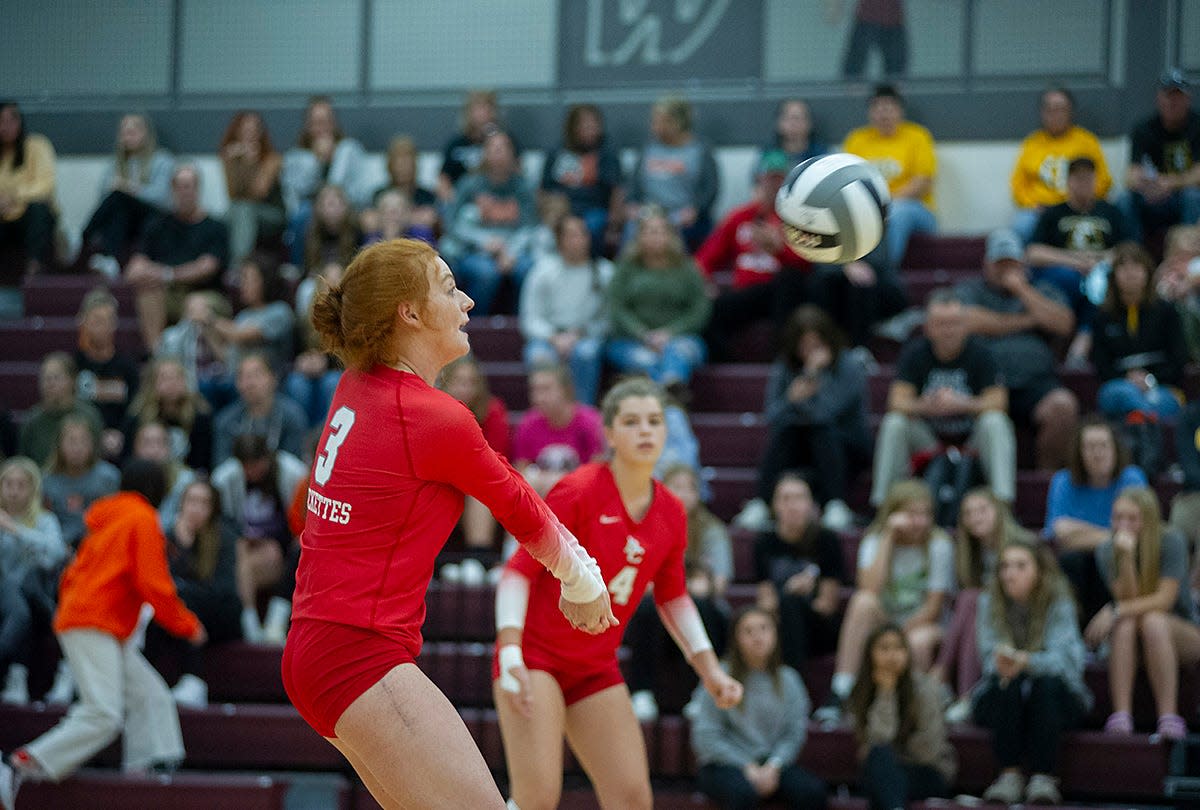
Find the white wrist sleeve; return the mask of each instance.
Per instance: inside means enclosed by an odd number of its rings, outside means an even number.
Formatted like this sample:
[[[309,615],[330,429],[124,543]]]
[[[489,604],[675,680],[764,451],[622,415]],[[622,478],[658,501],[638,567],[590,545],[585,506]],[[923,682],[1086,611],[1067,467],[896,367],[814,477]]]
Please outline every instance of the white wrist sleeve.
[[[605,590],[605,583],[595,562],[580,545],[577,539],[555,517],[548,507],[542,504],[546,520],[537,536],[517,538],[531,555],[549,570],[562,584],[562,597],[570,602],[580,604],[595,601]]]
[[[695,654],[713,648],[708,637],[695,604],[689,595],[684,594],[657,607],[661,621],[689,662]]]
[[[573,562],[564,576],[559,577],[561,584],[561,595],[566,601],[578,604],[584,604],[594,601],[604,593],[606,587],[598,564],[579,543],[572,533],[556,521],[559,533],[564,543],[572,551]]]
[[[501,647],[498,652],[499,684],[502,690],[512,693],[520,693],[520,684],[510,671],[515,667],[524,665],[522,650],[518,645],[510,644]]]
[[[509,628],[523,629],[527,613],[530,589],[530,581],[523,575],[508,568],[504,568],[497,585],[495,603],[495,622],[497,631]]]

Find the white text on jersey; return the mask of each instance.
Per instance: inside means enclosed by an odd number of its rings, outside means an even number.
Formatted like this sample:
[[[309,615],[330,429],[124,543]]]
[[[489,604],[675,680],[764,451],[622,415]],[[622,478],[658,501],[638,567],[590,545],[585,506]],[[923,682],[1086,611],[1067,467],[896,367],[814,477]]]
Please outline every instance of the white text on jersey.
[[[344,525],[348,524],[350,520],[352,505],[346,502],[335,500],[322,495],[310,488],[307,499],[307,511],[320,518]]]

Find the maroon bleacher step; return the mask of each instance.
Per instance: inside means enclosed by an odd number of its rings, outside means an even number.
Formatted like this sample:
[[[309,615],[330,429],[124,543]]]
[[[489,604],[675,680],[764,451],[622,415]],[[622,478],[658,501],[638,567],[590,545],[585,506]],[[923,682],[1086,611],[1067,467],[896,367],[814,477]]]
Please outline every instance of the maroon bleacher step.
[[[903,270],[930,270],[940,268],[946,268],[958,270],[978,270],[982,265],[984,256],[986,236],[951,236],[916,233],[911,237],[903,263]]]
[[[85,769],[60,783],[24,783],[19,792],[18,807],[42,810],[143,810],[147,808],[169,808],[173,810],[282,810],[288,786],[286,782],[266,776],[180,772],[168,775],[135,776],[109,771]]]
[[[75,317],[83,299],[90,290],[97,288],[106,288],[117,298],[119,315],[133,317],[136,313],[134,302],[135,294],[132,287],[121,282],[110,284],[100,275],[49,274],[32,276],[24,281],[23,288],[26,315]]]
[[[0,322],[0,355],[5,360],[21,360],[37,362],[48,353],[58,351],[73,353],[78,346],[79,326],[74,317],[53,317],[27,316],[19,320]],[[143,352],[143,344],[135,318],[119,318],[116,340],[118,350],[139,357]]]
[[[250,770],[254,769],[346,771],[346,764],[337,751],[308,727],[291,706],[213,706],[201,711],[180,711],[189,768]],[[1161,798],[1168,769],[1169,746],[1150,741],[1148,735],[1117,736],[1094,732],[1071,732],[1063,740],[1060,771],[1065,795],[1073,797],[1093,797],[1103,801],[1128,800],[1154,801]],[[674,714],[642,726],[651,774],[657,779],[689,779],[694,771],[685,719]],[[858,769],[853,734],[849,729],[826,730],[810,724],[808,740],[800,761],[829,784],[854,783]],[[979,794],[994,777],[996,770],[987,731],[958,726],[950,732],[961,764],[954,790]],[[11,750],[46,729],[62,716],[62,711],[0,706],[0,750]],[[475,739],[490,769],[499,773],[504,767],[503,749],[494,710],[459,709],[465,725]],[[565,758],[565,771],[578,774],[578,766],[569,755]]]

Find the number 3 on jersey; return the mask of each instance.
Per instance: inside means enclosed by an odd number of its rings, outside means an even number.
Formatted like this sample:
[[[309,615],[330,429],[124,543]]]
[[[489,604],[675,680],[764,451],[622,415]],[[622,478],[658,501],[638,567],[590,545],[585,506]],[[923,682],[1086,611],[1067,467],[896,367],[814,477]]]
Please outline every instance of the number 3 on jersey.
[[[607,587],[610,593],[612,602],[619,605],[627,604],[632,594],[638,571],[637,567],[632,565],[626,565],[610,580]]]
[[[333,471],[339,449],[353,426],[356,418],[355,411],[346,406],[341,406],[334,414],[330,420],[330,431],[322,451],[318,456],[314,470],[314,479],[317,484],[324,485],[329,481]]]

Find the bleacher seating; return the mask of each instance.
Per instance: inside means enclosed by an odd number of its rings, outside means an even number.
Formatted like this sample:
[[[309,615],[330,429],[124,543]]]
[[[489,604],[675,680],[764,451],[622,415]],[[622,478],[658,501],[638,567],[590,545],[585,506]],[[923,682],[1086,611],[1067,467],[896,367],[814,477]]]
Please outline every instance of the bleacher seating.
[[[108,770],[86,770],[59,786],[29,786],[21,794],[30,807],[194,807],[281,808],[287,777],[269,779],[237,773],[252,770],[333,772],[349,778],[341,792],[342,808],[376,808],[337,752],[307,727],[287,701],[280,682],[278,649],[238,643],[212,647],[205,661],[211,704],[207,709],[180,711],[187,753],[183,771],[170,777],[125,777]],[[754,493],[757,462],[768,434],[761,412],[770,350],[762,330],[739,341],[740,362],[707,366],[699,371],[693,383],[692,420],[712,488],[714,513],[728,521]],[[490,669],[494,593],[491,587],[476,588],[434,581],[427,594],[426,645],[419,664],[457,706],[491,768],[503,779],[503,753],[491,698]],[[73,349],[78,331],[73,318],[85,292],[100,281],[99,277],[42,276],[26,282],[26,319],[0,326],[0,392],[8,405],[20,414],[37,401],[37,362],[47,351]],[[1140,735],[1124,739],[1081,730],[1070,735],[1063,747],[1063,788],[1071,801],[1161,803],[1171,749]],[[671,713],[644,727],[658,808],[702,808],[711,806],[694,791],[686,720]],[[483,362],[493,392],[503,398],[516,420],[528,404],[519,330],[513,316],[475,318],[469,326],[473,348]],[[912,303],[920,304],[932,289],[978,273],[983,240],[973,237],[919,237],[914,237],[904,278]],[[824,730],[813,725],[803,762],[833,785],[854,784],[854,744],[849,732]],[[978,794],[996,773],[985,733],[967,726],[952,731],[962,767],[955,790]],[[45,730],[61,716],[62,709],[0,707],[0,750],[7,750]],[[1041,526],[1048,474],[1024,466],[1018,476],[1017,514],[1023,525]],[[871,348],[882,367],[870,377],[871,412],[877,424],[894,371],[896,344],[878,340]],[[736,581],[728,599],[735,606],[752,602],[751,537],[735,532]],[[116,284],[120,315],[119,346],[141,353],[130,289]],[[562,808],[597,806],[570,757]],[[1086,677],[1099,703],[1087,723],[1094,729],[1104,718],[1108,704],[1106,668],[1090,664]],[[1096,382],[1090,373],[1062,370],[1063,382],[1080,396],[1086,410],[1094,406]],[[822,657],[804,673],[814,701],[820,703],[828,684],[833,661]],[[1200,673],[1187,673],[1181,683],[1181,703],[1193,723],[1200,700]],[[868,482],[865,474],[855,483],[851,506],[865,514]],[[1135,708],[1142,723],[1152,707],[1145,683],[1139,683]],[[835,810],[864,810],[864,800],[840,795],[830,801]],[[852,565],[860,535],[851,532],[842,539],[847,563]],[[97,764],[112,769],[120,761],[114,745],[97,757]],[[1165,478],[1156,483],[1165,505],[1177,486]],[[1189,394],[1200,393],[1200,374],[1188,377]],[[1029,459],[1029,436],[1019,436],[1022,459]]]
[[[187,753],[185,768],[213,771],[254,769],[343,771],[345,767],[339,754],[313,732],[290,706],[253,704],[211,706],[204,710],[181,710],[181,721]],[[1121,738],[1097,732],[1082,731],[1069,734],[1062,748],[1064,793],[1078,797],[1147,801],[1160,797],[1168,769],[1169,747],[1146,742],[1144,737]],[[695,768],[689,748],[686,720],[676,714],[642,725],[651,772],[655,779],[673,781],[676,788],[685,787]],[[855,744],[849,729],[825,729],[812,725],[800,762],[831,785],[853,785],[856,780]],[[990,781],[996,771],[986,733],[973,727],[957,727],[950,734],[958,753],[960,769],[955,787],[959,792],[979,793]],[[63,711],[0,707],[0,747],[7,748],[49,728]],[[503,750],[495,712],[489,708],[460,707],[460,713],[492,770],[503,773]],[[115,745],[97,758],[103,764],[116,763]],[[564,763],[568,773],[578,774],[581,768],[568,753]]]
[[[132,776],[99,769],[85,769],[58,785],[27,783],[20,791],[21,806],[43,810],[144,810],[152,807],[176,810],[284,810],[288,782],[261,775],[183,772],[166,775]]]

